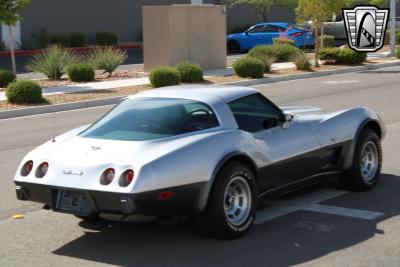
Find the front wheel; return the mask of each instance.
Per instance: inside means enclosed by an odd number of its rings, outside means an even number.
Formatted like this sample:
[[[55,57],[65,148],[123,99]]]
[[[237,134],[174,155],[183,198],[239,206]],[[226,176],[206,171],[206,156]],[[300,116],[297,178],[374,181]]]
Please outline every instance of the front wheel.
[[[239,53],[241,50],[241,48],[239,44],[236,40],[230,40],[227,45],[227,49],[229,53]]]
[[[201,231],[209,236],[227,239],[231,239],[239,237],[249,230],[254,221],[256,210],[257,201],[256,192],[256,186],[253,174],[246,165],[239,162],[232,162],[223,167],[217,177],[210,195],[206,209],[201,215],[198,220]]]
[[[365,191],[373,188],[377,183],[380,177],[382,161],[382,151],[380,139],[378,135],[374,131],[367,129],[362,132],[357,142],[354,153],[353,164],[350,170],[343,173],[339,178],[341,183],[347,188],[354,191]]]

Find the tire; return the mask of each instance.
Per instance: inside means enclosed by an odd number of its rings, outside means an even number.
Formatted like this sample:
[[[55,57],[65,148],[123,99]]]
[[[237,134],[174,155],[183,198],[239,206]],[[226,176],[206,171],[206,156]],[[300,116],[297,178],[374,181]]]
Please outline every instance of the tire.
[[[352,191],[364,191],[372,189],[378,182],[380,176],[382,163],[382,149],[379,136],[372,130],[366,129],[361,134],[356,144],[352,167],[339,176],[339,179],[343,186]]]
[[[232,41],[228,41],[227,49],[229,53],[239,53],[241,50],[241,48],[239,44],[236,40],[230,40]]]
[[[224,239],[234,239],[240,237],[250,229],[255,218],[257,202],[256,189],[256,185],[254,175],[247,166],[239,162],[230,162],[222,168],[217,176],[209,197],[206,209],[198,218],[198,224],[200,231],[209,236]]]

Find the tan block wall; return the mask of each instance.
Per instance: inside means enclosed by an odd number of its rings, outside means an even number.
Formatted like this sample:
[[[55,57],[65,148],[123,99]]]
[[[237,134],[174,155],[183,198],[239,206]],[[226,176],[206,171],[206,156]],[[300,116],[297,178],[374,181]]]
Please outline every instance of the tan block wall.
[[[226,20],[225,7],[210,5],[173,5],[171,6],[155,6],[143,7],[143,27],[144,49],[144,61],[145,71],[148,71],[155,66],[173,66],[183,60],[189,60],[197,63],[205,69],[217,69],[226,67]]]

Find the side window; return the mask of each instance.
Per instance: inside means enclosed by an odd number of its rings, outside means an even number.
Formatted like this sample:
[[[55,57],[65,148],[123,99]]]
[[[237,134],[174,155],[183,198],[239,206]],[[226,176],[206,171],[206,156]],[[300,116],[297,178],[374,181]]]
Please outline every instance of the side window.
[[[276,33],[283,32],[287,29],[281,27],[272,25],[269,25],[265,27],[264,32],[271,33]]]
[[[259,33],[263,32],[264,26],[265,25],[257,25],[253,27],[248,30],[247,33]]]
[[[275,127],[279,125],[279,118],[282,111],[262,95],[257,93],[234,101],[228,104],[233,114],[240,129],[250,132],[257,132],[266,129]]]

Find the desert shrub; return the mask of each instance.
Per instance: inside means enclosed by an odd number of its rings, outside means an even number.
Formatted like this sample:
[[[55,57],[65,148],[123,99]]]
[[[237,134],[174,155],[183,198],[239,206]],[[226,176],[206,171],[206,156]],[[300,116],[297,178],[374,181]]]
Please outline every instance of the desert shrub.
[[[11,103],[39,103],[44,101],[42,95],[42,90],[39,84],[29,80],[16,80],[8,85],[6,89],[6,94],[7,100]]]
[[[321,49],[319,53],[321,61],[322,60],[331,60],[336,62],[334,63],[343,64],[359,64],[366,61],[367,55],[367,53],[363,52],[357,52],[347,47],[343,48],[325,48]]]
[[[98,47],[96,50],[86,55],[88,61],[95,69],[99,70],[103,70],[111,76],[115,69],[125,61],[127,57],[126,51],[111,47]]]
[[[0,51],[5,51],[6,49],[4,42],[1,40],[0,41]]]
[[[155,67],[150,71],[149,78],[152,86],[157,88],[166,86],[179,85],[181,81],[181,78],[179,72],[175,69],[177,68],[167,67]]]
[[[0,69],[0,87],[6,87],[12,82],[16,79],[16,75],[12,72],[7,70]]]
[[[322,60],[332,60],[336,61],[338,57],[339,51],[340,53],[340,48],[321,48],[319,51],[319,58]]]
[[[65,47],[69,47],[70,45],[70,40],[69,35],[63,34],[56,34],[51,36],[51,41],[53,45],[57,45]]]
[[[301,50],[297,48],[286,44],[280,45],[276,44],[278,45],[267,46],[269,45],[263,45],[257,46],[251,49],[248,54],[249,56],[254,57],[260,59],[264,58],[266,56],[274,58],[276,58],[276,61],[281,62],[288,61],[296,54],[300,52],[301,52]]]
[[[252,57],[244,57],[234,62],[232,66],[236,74],[241,77],[259,78],[263,77],[263,74],[265,70],[265,66],[262,61],[256,58]]]
[[[367,53],[363,52],[357,52],[349,48],[344,48],[339,50],[338,56],[336,60],[336,63],[343,64],[359,64],[366,61],[367,55]]]
[[[297,69],[300,70],[310,71],[312,70],[312,66],[308,57],[303,53],[297,53],[292,59],[293,63],[295,64]]]
[[[295,43],[294,40],[284,37],[277,37],[279,38],[274,38],[273,40],[273,44],[276,45],[289,45],[294,46]]]
[[[77,61],[76,55],[72,52],[68,50],[62,48],[58,46],[51,46],[43,53],[34,55],[31,60],[27,65],[27,69],[32,71],[41,73],[45,75],[52,80],[56,80],[60,79],[63,74],[65,73],[67,65],[71,64]]]
[[[46,30],[43,29],[38,32],[33,34],[32,35],[32,40],[35,44],[37,48],[45,48],[51,43],[52,39],[50,35],[48,34]]]
[[[399,60],[400,58],[400,48],[398,48],[396,52],[396,56]]]
[[[92,65],[85,63],[76,63],[69,65],[67,68],[67,73],[70,80],[73,81],[79,82],[84,81],[84,82],[93,81],[95,77],[95,71]]]
[[[320,44],[321,45],[323,39],[323,45],[324,49],[326,47],[335,47],[335,37],[331,35],[323,35],[318,37]]]
[[[84,47],[86,44],[86,36],[84,34],[80,33],[69,33],[70,43],[70,47]]]
[[[203,81],[203,70],[199,65],[192,62],[186,61],[185,61],[178,63],[175,67],[176,69],[179,73],[181,77],[181,81],[185,83],[188,83],[199,82]]]
[[[96,44],[102,46],[112,46],[117,44],[117,35],[113,33],[109,32],[99,32],[97,33],[96,34]]]

